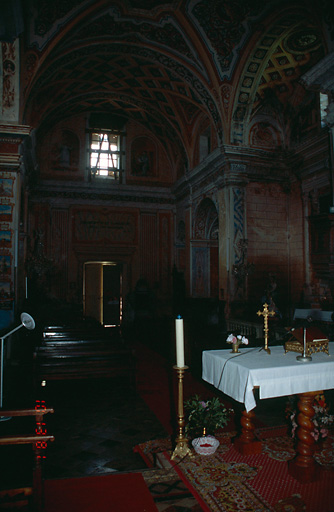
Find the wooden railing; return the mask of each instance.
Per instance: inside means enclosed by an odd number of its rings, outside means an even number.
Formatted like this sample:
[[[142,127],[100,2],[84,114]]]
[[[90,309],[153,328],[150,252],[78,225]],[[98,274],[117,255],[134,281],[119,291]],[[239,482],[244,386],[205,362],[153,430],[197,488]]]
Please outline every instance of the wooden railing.
[[[37,512],[43,512],[43,504],[42,467],[42,462],[45,457],[45,450],[48,442],[54,441],[54,436],[47,434],[44,421],[44,416],[49,413],[54,413],[53,408],[46,408],[41,402],[37,401],[36,409],[0,410],[0,416],[4,418],[27,417],[35,417],[35,433],[7,435],[0,436],[0,446],[17,445],[22,445],[31,444],[34,452],[33,475],[33,510]]]

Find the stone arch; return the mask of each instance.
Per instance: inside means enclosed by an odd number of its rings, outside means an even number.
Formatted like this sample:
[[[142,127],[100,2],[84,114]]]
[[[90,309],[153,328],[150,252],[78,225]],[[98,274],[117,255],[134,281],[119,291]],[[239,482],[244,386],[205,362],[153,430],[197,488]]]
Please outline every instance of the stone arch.
[[[199,240],[210,240],[211,233],[216,222],[218,226],[218,213],[215,205],[213,201],[209,198],[204,198],[200,203],[197,208],[195,215],[193,234],[193,238]],[[218,240],[218,234],[217,237]]]
[[[218,297],[219,282],[218,275],[218,212],[214,202],[209,198],[205,198],[200,203],[195,213],[195,217],[193,227],[192,252],[192,293],[194,297],[210,298],[214,297]]]
[[[324,46],[321,32],[315,22],[311,21],[297,12],[286,11],[267,28],[251,51],[242,71],[234,100],[230,136],[232,144],[244,145],[250,142],[250,131],[245,128],[253,122],[253,138],[260,125],[255,128],[255,124],[260,121],[255,118],[260,112],[269,115],[274,124],[266,127],[267,135],[271,135],[273,143],[279,140],[279,133],[284,134],[288,116],[286,106],[294,95],[298,78],[312,60],[313,52],[324,53]],[[309,41],[303,52],[299,51],[298,40],[301,48],[303,41]],[[287,146],[289,141],[281,141]]]

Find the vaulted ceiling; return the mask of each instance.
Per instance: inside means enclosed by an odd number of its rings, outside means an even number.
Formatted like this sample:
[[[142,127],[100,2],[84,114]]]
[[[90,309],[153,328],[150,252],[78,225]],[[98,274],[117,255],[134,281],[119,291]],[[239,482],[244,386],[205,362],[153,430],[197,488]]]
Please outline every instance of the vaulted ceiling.
[[[119,114],[135,121],[150,129],[161,141],[175,160],[183,154],[185,167],[192,164],[196,142],[195,133],[210,129],[215,144],[245,144],[242,123],[251,119],[271,93],[283,110],[288,103],[301,101],[298,83],[299,76],[321,58],[327,51],[323,27],[331,28],[332,20],[325,17],[321,5],[326,2],[273,0],[182,0],[171,2],[154,1],[80,0],[53,1],[43,0],[27,0],[21,3],[24,22],[22,38],[22,122],[36,128],[46,130],[62,119],[84,113],[99,112]]]

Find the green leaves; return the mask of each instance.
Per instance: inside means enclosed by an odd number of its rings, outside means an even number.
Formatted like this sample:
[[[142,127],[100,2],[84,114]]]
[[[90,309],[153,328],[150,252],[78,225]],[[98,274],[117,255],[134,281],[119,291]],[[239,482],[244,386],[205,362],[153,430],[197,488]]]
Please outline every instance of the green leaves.
[[[226,408],[223,403],[220,402],[219,398],[215,397],[206,401],[202,400],[199,395],[195,395],[195,396],[186,401],[184,405],[186,413],[186,425],[185,432],[188,437],[195,437],[203,435],[203,429],[205,428],[207,434],[213,434],[220,428],[224,427],[228,423],[231,411]]]

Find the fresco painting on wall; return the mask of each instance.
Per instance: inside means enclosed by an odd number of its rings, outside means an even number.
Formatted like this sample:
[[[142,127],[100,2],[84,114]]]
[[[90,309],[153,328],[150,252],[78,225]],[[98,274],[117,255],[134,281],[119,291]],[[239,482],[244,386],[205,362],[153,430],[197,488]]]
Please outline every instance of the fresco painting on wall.
[[[193,295],[195,297],[209,297],[209,292],[208,259],[208,248],[194,248],[193,251],[192,269]]]
[[[78,170],[79,158],[79,142],[75,134],[68,130],[63,130],[61,134],[56,134],[58,138],[54,145],[52,152],[52,170],[68,170],[72,171],[74,170]]]
[[[4,254],[0,255],[0,279],[4,281],[7,277],[9,280],[11,273],[11,259],[10,255],[9,255]]]
[[[14,181],[13,179],[5,178],[0,178],[0,196],[7,197],[13,197],[13,185]]]
[[[12,221],[12,205],[8,204],[0,204],[0,220],[8,222]]]
[[[131,152],[131,169],[132,175],[137,176],[155,176],[155,146],[151,140],[145,137],[140,137],[135,140],[132,145]]]
[[[11,242],[12,244],[11,237],[11,231],[9,230],[4,229],[0,229],[0,240],[2,247],[11,247]]]
[[[9,282],[0,282],[0,310],[4,310],[8,311],[12,309],[13,307],[13,303],[14,299],[12,290]]]

